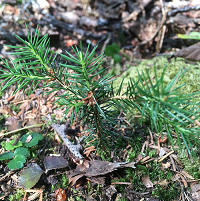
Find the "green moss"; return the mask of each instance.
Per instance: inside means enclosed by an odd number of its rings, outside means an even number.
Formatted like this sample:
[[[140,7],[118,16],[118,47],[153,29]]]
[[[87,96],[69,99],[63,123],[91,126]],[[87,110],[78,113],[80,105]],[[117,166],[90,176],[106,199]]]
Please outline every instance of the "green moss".
[[[190,174],[190,175],[194,177],[194,179],[200,179],[200,159],[199,157],[195,159],[194,157],[192,160],[189,158],[187,153],[186,150],[178,150],[178,152],[179,158],[185,167],[184,166],[184,171],[185,171]]]
[[[14,195],[10,195],[9,197],[9,201],[17,201],[24,197],[25,193],[26,192],[22,189],[16,189],[15,194]]]
[[[16,111],[14,112],[19,113],[20,111],[20,107],[17,106],[13,104],[10,104],[10,106],[11,110]]]
[[[138,77],[138,72],[145,71],[146,68],[150,74],[151,77],[155,76],[154,75],[154,65],[156,66],[157,72],[158,77],[162,77],[161,76],[164,66],[168,65],[167,66],[166,72],[164,78],[166,84],[170,81],[171,81],[173,77],[177,74],[181,67],[188,68],[188,70],[185,74],[185,75],[181,77],[178,81],[176,86],[179,86],[183,84],[187,84],[179,90],[185,93],[183,94],[188,94],[194,92],[198,92],[200,83],[199,79],[200,73],[200,67],[199,63],[192,64],[188,63],[186,63],[184,59],[179,58],[175,59],[172,59],[170,63],[168,61],[166,57],[155,57],[154,59],[142,61],[138,66],[135,66],[129,67],[129,69],[125,72],[115,81],[114,80],[114,85],[118,86],[123,77],[125,77],[124,81],[124,85],[125,87],[128,83],[130,78],[134,78],[136,81]]]
[[[56,189],[57,190],[59,188],[64,189],[68,188],[69,182],[67,181],[69,181],[66,175],[65,174],[61,174],[63,175],[60,175],[57,177],[58,181],[58,183],[54,185],[49,186],[51,187],[51,193],[54,193]]]
[[[142,182],[142,178],[147,175],[148,175],[150,180],[152,183],[156,183],[160,181],[166,180],[167,183],[168,181],[168,185],[163,186],[159,184],[154,184],[152,195],[157,198],[164,201],[172,200],[176,198],[180,195],[180,187],[177,183],[173,181],[173,175],[169,169],[162,170],[161,164],[157,163],[153,161],[149,163],[148,162],[148,166],[142,165],[138,165],[137,164],[136,169],[130,168],[126,168],[121,178],[117,179],[114,179],[110,182],[131,182],[133,186],[133,191],[136,191],[141,193],[144,192],[148,191],[148,190],[144,185]],[[126,185],[116,185],[116,189],[117,189],[119,193],[123,193],[125,189]]]
[[[169,185],[171,186],[166,187],[168,188],[164,187],[163,187],[159,185],[155,185],[153,192],[152,190],[152,195],[156,198],[162,201],[176,200],[180,195],[180,189],[178,189],[175,182],[174,182]]]

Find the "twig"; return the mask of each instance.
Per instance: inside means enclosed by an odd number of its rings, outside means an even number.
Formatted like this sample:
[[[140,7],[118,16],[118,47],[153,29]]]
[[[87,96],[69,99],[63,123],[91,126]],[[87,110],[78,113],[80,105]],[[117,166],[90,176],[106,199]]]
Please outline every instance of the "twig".
[[[200,127],[200,122],[198,120],[194,120],[194,121],[196,124],[197,125]],[[195,116],[192,116],[191,118],[192,120],[195,119]]]
[[[176,166],[173,158],[170,154],[170,159],[172,164],[173,170],[174,171],[176,171]]]
[[[159,160],[157,161],[160,162],[161,162],[166,158],[173,153],[175,152],[173,151],[170,152],[164,156]]]
[[[101,49],[101,53],[103,53],[105,49],[105,48],[109,42],[111,38],[111,34],[109,33],[108,32],[108,36]]]
[[[18,129],[17,129],[13,131],[8,132],[4,134],[0,134],[0,137],[3,136],[7,135],[18,132],[19,131],[20,131],[31,128],[35,127],[39,127],[45,124],[36,124],[34,125],[33,125],[25,127]]]
[[[185,8],[176,9],[169,11],[167,14],[168,17],[173,16],[174,16],[179,13],[186,12],[194,10],[198,11],[199,9],[200,11],[200,5],[195,5],[197,6],[188,7],[190,6],[183,7]]]
[[[4,180],[5,178],[10,176],[11,175],[16,172],[15,170],[13,171],[9,171],[7,174],[0,178],[0,182]]]
[[[147,127],[148,130],[150,135],[151,143],[150,142],[149,146],[153,145],[153,136],[151,130]]]
[[[166,29],[166,25],[163,25],[163,26],[160,30],[158,34],[158,40],[156,44],[156,52],[160,52],[160,51],[162,47],[163,42]],[[166,12],[165,9],[164,5],[163,0],[160,0],[160,3],[162,8],[162,12],[163,16],[164,16]]]
[[[32,201],[33,200],[34,200],[38,197],[40,196],[40,201],[42,201],[43,190],[45,187],[46,186],[42,186],[39,190],[29,189],[25,189],[25,193],[23,201],[24,200],[26,200],[27,191],[28,192],[35,192],[33,195],[29,196],[27,200]]]
[[[127,185],[131,185],[133,183],[127,182],[114,182],[110,184],[113,185],[122,184]]]
[[[81,163],[83,162],[83,158],[84,158],[80,153],[80,145],[78,144],[76,145],[72,144],[72,143],[67,137],[65,133],[65,131],[67,128],[67,126],[63,124],[61,125],[59,125],[55,123],[54,122],[51,126],[57,133],[62,139],[64,143],[65,143],[69,150],[73,155],[75,158],[76,162],[80,162]],[[51,120],[51,116],[49,114],[48,116],[49,120]]]
[[[142,193],[134,191],[130,190],[132,191],[127,191],[127,192],[136,194],[137,196],[144,197],[149,196],[150,193],[148,192],[144,192]]]

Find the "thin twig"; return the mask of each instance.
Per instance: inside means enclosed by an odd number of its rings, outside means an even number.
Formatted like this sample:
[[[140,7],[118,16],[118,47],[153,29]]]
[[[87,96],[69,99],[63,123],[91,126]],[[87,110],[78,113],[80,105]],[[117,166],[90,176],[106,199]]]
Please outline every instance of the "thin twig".
[[[3,136],[7,135],[21,131],[27,129],[35,127],[39,127],[45,124],[36,124],[34,125],[33,125],[25,127],[18,129],[17,129],[13,131],[8,132],[4,134],[0,134],[0,137]]]

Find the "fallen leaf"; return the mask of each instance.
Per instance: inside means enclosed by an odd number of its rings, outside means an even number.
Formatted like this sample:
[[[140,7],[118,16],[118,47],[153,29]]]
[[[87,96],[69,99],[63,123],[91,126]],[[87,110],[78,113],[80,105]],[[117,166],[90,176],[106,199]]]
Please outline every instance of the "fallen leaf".
[[[35,163],[31,163],[29,167],[25,168],[19,173],[20,177],[18,178],[19,184],[18,182],[19,186],[24,186],[26,188],[32,188],[39,180],[41,176],[44,172],[40,167],[40,166]]]
[[[163,187],[167,187],[170,182],[169,182],[165,179],[155,184],[158,184]]]
[[[142,183],[147,187],[145,188],[149,188],[153,187],[153,184],[150,180],[147,174],[146,176],[142,178]]]
[[[16,117],[8,117],[6,123],[5,121],[5,125],[8,125],[8,131],[13,131],[21,128],[22,126],[22,121],[18,121]]]
[[[98,181],[97,177],[105,175],[119,168],[130,167],[135,168],[135,162],[128,162],[130,163],[124,162],[119,162],[115,163],[104,161],[97,160],[91,161],[89,161],[85,160],[83,164],[77,165],[76,169],[71,171],[69,171],[68,178],[69,178],[69,182],[72,182],[73,186],[75,184],[77,180],[83,176],[85,176],[90,180],[94,180]],[[102,182],[102,178],[100,178],[101,184]]]
[[[171,58],[175,57],[179,57],[190,60],[195,61],[200,61],[200,42],[197,43],[186,48],[184,48],[175,53],[171,56]]]
[[[80,178],[84,176],[84,174],[80,174],[75,176],[74,176],[70,178],[69,179],[69,185],[71,182],[71,186],[73,186]]]
[[[192,197],[193,199],[198,201],[199,199],[200,201],[200,184],[194,183],[195,184],[191,184],[192,193]]]
[[[55,192],[57,200],[58,201],[66,201],[66,195],[65,190],[63,190],[60,188],[55,191]]]
[[[168,162],[166,163],[162,163],[162,167],[166,169],[170,167],[172,165]]]
[[[4,110],[5,109],[0,108],[0,113],[4,114],[8,114],[8,111]]]
[[[64,158],[60,156],[47,156],[46,158],[45,156],[44,163],[43,161],[45,168],[45,172],[48,172],[49,170],[63,168],[68,166],[68,161]]]
[[[159,142],[161,143],[165,143],[168,139],[167,135],[164,135],[163,138],[159,138]]]
[[[28,123],[27,122],[26,126],[31,126],[39,124],[39,122],[33,119],[30,119]],[[41,131],[41,127],[31,127],[33,128],[29,128],[27,129],[33,132],[40,132]]]
[[[32,140],[32,136],[30,135],[29,135],[26,140],[25,142],[28,143]]]

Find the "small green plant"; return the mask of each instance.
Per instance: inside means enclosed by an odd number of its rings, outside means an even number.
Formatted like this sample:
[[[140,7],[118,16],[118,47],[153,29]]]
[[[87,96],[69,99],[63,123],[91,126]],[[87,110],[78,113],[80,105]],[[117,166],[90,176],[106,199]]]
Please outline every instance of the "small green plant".
[[[27,29],[27,41],[17,36],[15,37],[22,42],[24,46],[8,46],[16,51],[12,54],[18,58],[10,61],[12,65],[6,60],[1,59],[4,63],[4,69],[0,69],[0,77],[5,83],[2,89],[3,90],[15,83],[16,86],[15,93],[19,90],[24,90],[30,85],[29,95],[38,87],[39,83],[43,82],[43,89],[47,87],[52,90],[48,91],[44,90],[48,95],[53,92],[62,90],[62,94],[58,96],[56,102],[64,111],[65,116],[72,110],[71,121],[77,120],[89,126],[87,132],[89,138],[98,139],[101,144],[110,145],[111,149],[118,135],[116,127],[120,110],[132,113],[137,109],[141,114],[141,124],[144,118],[149,121],[152,129],[163,136],[163,131],[167,131],[170,142],[173,144],[172,133],[176,133],[178,143],[181,149],[183,142],[189,154],[194,154],[193,147],[191,143],[191,139],[196,140],[200,133],[198,127],[193,126],[194,121],[199,117],[199,105],[190,101],[199,93],[186,94],[182,94],[179,90],[183,85],[175,87],[177,81],[186,71],[186,69],[181,68],[177,75],[166,85],[164,79],[165,72],[167,65],[163,67],[163,71],[160,78],[157,76],[156,65],[154,67],[155,79],[151,79],[148,71],[144,72],[138,73],[138,80],[131,79],[126,87],[123,86],[123,81],[120,83],[118,88],[114,88],[112,82],[112,76],[107,75],[101,76],[106,69],[99,70],[102,63],[103,53],[95,58],[96,46],[90,53],[90,46],[84,52],[81,44],[80,49],[72,46],[73,54],[66,52],[67,55],[61,54],[63,61],[58,61],[56,56],[50,50],[50,42],[47,35],[40,38],[40,30],[38,26],[34,34]],[[116,53],[119,52],[119,48]]]
[[[112,45],[108,45],[105,49],[105,55],[113,58],[114,62],[115,63],[119,63],[121,60],[121,56],[119,55],[120,49],[120,48],[116,43],[112,43]]]
[[[43,137],[41,134],[35,133],[31,133],[33,134],[26,134],[22,136],[18,142],[14,145],[13,144],[15,141],[15,139],[14,139],[9,142],[5,143],[5,147],[4,147],[7,151],[0,155],[0,160],[6,160],[13,159],[8,162],[8,167],[13,170],[15,169],[19,169],[23,167],[25,162],[26,162],[26,158],[30,156],[30,152],[28,148],[37,145],[39,141],[43,139]],[[28,137],[31,138],[30,142],[28,142],[26,141]]]
[[[200,33],[198,32],[191,32],[188,34],[177,34],[178,37],[182,39],[187,39],[200,40]]]
[[[23,198],[25,194],[25,193],[24,189],[21,189],[17,188],[14,195],[10,195],[8,200],[11,201],[17,201]]]

